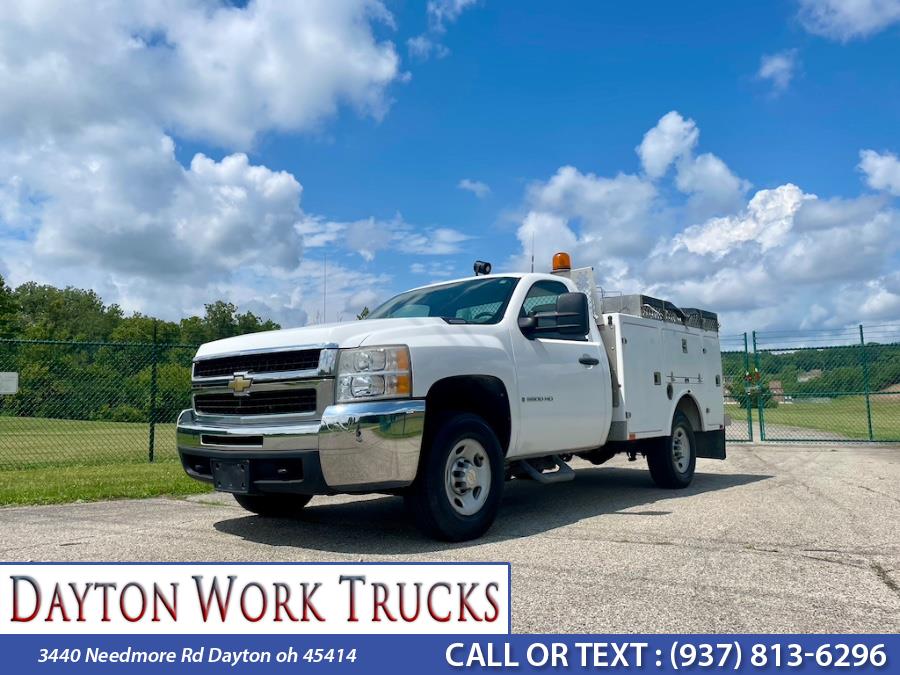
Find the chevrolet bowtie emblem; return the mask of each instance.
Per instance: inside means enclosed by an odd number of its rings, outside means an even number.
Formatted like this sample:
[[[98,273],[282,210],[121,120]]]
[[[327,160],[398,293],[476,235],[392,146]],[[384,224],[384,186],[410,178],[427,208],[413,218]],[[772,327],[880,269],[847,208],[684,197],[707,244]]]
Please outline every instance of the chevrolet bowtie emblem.
[[[237,373],[229,382],[227,386],[236,396],[248,395],[247,390],[252,386],[252,381],[249,377],[245,377],[246,373]]]

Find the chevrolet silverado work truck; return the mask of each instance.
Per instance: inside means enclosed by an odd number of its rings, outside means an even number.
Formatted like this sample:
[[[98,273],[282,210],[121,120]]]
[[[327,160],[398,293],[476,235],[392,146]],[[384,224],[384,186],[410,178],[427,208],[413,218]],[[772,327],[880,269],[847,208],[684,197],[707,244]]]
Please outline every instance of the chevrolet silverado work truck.
[[[570,480],[575,474],[567,462],[576,456],[599,465],[619,453],[646,458],[653,481],[663,488],[683,488],[692,481],[697,457],[725,459],[725,423],[717,316],[708,311],[680,307],[645,295],[606,295],[596,289],[591,268],[572,270],[566,253],[554,256],[554,273],[490,274],[418,288],[393,297],[361,321],[255,333],[201,345],[192,364],[193,407],[180,413],[177,425],[177,444],[183,467],[190,476],[232,494],[240,505],[261,516],[291,516],[317,495],[382,492],[402,495],[416,524],[429,535],[454,542],[478,537],[490,527],[498,511],[505,481],[520,478],[546,483]]]

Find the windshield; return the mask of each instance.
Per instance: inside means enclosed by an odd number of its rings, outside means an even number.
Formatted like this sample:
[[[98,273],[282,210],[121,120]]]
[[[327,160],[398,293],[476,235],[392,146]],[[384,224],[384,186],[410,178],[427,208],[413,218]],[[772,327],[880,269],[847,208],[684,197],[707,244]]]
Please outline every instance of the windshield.
[[[462,323],[495,324],[501,320],[519,278],[510,277],[484,277],[409,291],[394,297],[371,312],[367,318],[372,319],[422,317],[440,317],[450,321]]]

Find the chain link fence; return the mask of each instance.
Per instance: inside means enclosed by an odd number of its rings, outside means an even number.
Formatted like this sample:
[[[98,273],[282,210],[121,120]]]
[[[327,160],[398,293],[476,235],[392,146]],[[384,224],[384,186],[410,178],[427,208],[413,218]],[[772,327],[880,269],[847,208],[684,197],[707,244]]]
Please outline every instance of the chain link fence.
[[[805,331],[755,332],[751,334],[752,366],[747,378],[747,400],[753,410],[754,423],[758,426],[760,440],[785,441],[900,442],[900,324],[879,324],[848,329]]]
[[[745,389],[747,374],[750,370],[750,358],[748,338],[747,334],[720,336],[720,341],[723,375],[723,391],[726,415],[730,416],[731,422],[726,428],[726,441],[731,442],[746,442],[754,440],[752,413],[750,406],[746,404]]]
[[[66,465],[85,465],[130,462],[169,461],[177,459],[174,426],[178,412],[190,405],[190,367],[196,346],[152,343],[65,342],[33,340],[0,340],[0,372],[18,372],[19,390],[13,395],[0,395],[0,469],[19,469]]]
[[[0,396],[0,470],[123,462],[171,461],[177,459],[174,425],[178,412],[190,406],[190,365],[196,346],[172,344],[0,340],[0,372],[18,372],[19,388],[15,395]],[[732,421],[726,431],[728,442],[757,441],[900,441],[900,325],[884,324],[862,328],[799,332],[761,332],[721,337],[725,409]]]

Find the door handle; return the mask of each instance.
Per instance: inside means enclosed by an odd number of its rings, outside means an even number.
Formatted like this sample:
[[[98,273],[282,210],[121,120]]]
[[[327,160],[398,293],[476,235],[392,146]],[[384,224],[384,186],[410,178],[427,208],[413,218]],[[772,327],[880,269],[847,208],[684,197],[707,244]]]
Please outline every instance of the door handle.
[[[599,359],[586,354],[579,357],[579,363],[580,363],[586,366],[594,366],[600,363]]]

